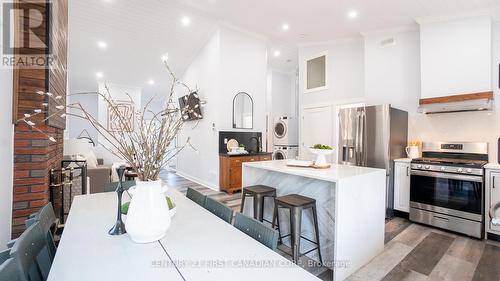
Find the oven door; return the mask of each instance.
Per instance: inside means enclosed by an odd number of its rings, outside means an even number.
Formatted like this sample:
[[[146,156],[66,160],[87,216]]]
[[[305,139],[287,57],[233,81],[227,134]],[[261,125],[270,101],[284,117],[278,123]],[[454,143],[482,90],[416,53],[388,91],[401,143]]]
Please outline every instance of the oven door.
[[[417,170],[411,170],[410,203],[412,207],[472,219],[482,220],[483,188],[483,176],[476,176],[452,174]]]

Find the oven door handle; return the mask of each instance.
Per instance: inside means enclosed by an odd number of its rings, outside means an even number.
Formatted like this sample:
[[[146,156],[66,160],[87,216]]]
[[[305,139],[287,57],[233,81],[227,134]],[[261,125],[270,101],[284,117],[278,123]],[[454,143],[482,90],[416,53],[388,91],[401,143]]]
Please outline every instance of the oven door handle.
[[[421,176],[432,177],[449,179],[462,180],[474,182],[478,182],[482,183],[483,182],[483,178],[479,176],[459,175],[458,174],[442,173],[429,171],[411,170],[411,175]]]

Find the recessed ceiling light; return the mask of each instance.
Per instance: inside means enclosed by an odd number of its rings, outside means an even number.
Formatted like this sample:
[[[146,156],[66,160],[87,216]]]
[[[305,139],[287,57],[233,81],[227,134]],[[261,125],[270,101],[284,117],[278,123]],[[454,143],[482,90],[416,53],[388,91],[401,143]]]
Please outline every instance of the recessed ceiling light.
[[[347,15],[350,19],[354,19],[357,18],[358,14],[358,12],[354,10],[350,10],[352,11],[349,11]]]
[[[164,54],[161,58],[161,59],[163,63],[167,63],[168,59],[168,54]]]
[[[281,52],[279,50],[275,50],[273,54],[274,54],[275,57],[277,57],[281,55]]]
[[[156,82],[152,79],[151,78],[148,82],[149,85],[154,85],[155,83]]]
[[[282,29],[285,31],[289,30],[289,25],[285,23],[285,24],[282,25]]]
[[[189,17],[185,16],[183,18],[182,16],[181,23],[185,26],[187,26],[191,24],[191,19]]]
[[[96,75],[97,79],[98,77],[99,79],[104,77],[104,74],[101,72],[97,72]]]
[[[103,41],[99,41],[98,40],[97,45],[100,49],[106,49],[107,47],[107,43]]]

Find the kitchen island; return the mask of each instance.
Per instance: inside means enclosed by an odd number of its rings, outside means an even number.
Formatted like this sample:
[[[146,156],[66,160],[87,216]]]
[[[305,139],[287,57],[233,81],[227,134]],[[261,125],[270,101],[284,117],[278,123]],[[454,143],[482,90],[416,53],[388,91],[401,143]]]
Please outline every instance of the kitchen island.
[[[243,186],[264,185],[276,188],[278,196],[293,194],[298,194],[316,199],[318,215],[321,249],[324,265],[334,270],[334,280],[343,280],[383,251],[384,246],[386,170],[333,164],[329,169],[321,169],[290,167],[286,165],[287,160],[281,161],[268,161],[247,163],[243,163]],[[314,241],[314,227],[311,212],[307,210],[303,211],[302,229],[302,235]],[[282,235],[289,234],[289,213],[285,210],[280,210],[280,220]],[[264,219],[271,221],[273,212],[273,201],[266,199],[264,210]],[[303,239],[301,243],[301,253],[306,252],[315,246]],[[253,202],[249,201],[245,206],[244,213],[252,217],[253,211]],[[317,261],[317,251],[313,251],[307,255]],[[284,244],[289,246],[289,239],[283,239]]]

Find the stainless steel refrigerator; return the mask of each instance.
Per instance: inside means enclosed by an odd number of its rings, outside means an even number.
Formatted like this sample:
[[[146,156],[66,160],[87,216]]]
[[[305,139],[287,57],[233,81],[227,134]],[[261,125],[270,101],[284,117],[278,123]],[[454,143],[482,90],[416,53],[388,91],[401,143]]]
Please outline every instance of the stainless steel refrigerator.
[[[339,164],[362,166],[385,169],[387,173],[386,202],[386,217],[393,217],[394,187],[394,159],[405,157],[405,149],[407,145],[408,133],[408,112],[393,108],[389,105],[371,106],[341,109],[339,113]]]

